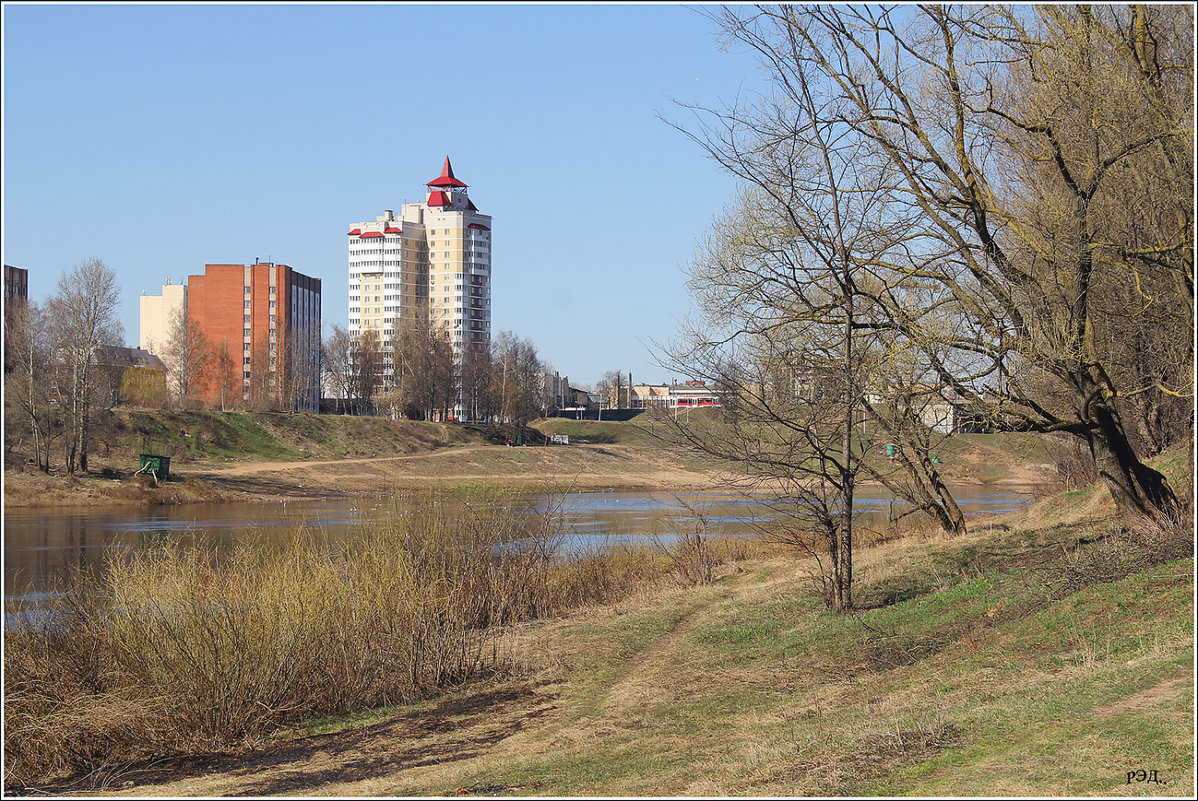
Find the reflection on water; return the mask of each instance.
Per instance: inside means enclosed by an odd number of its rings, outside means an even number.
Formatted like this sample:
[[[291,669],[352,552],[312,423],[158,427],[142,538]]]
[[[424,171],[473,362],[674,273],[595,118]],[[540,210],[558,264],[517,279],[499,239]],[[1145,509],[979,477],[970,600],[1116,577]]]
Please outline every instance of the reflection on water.
[[[299,524],[317,526],[332,538],[353,537],[354,526],[368,513],[391,505],[386,498],[358,498],[266,504],[260,503],[197,504],[160,507],[149,510],[95,511],[6,510],[4,521],[4,598],[35,604],[54,577],[63,575],[69,567],[100,567],[105,555],[119,549],[150,548],[177,541],[185,545],[203,542],[226,548],[255,537],[280,538]],[[738,497],[707,493],[580,493],[557,497],[534,496],[527,500],[530,513],[543,513],[553,507],[561,514],[567,533],[565,548],[568,553],[615,543],[660,540],[664,545],[701,524],[709,534],[724,536],[750,536],[776,525],[782,514],[775,499]],[[1030,500],[1030,496],[984,487],[960,488],[958,500],[966,514],[994,513],[1012,510]],[[885,517],[893,498],[873,489],[862,491],[858,498],[862,510]]]

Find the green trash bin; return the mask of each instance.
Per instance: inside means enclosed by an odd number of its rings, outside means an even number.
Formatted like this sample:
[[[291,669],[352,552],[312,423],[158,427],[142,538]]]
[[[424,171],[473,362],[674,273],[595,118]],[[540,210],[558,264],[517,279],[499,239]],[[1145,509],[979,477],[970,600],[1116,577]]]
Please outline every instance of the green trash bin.
[[[156,479],[161,479],[165,478],[169,475],[170,457],[165,455],[141,454],[139,458],[139,473],[152,473]]]

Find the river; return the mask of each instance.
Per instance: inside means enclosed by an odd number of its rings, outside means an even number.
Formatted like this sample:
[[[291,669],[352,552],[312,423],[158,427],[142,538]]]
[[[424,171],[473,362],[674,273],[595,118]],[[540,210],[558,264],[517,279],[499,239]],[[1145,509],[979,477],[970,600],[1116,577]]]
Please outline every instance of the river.
[[[36,605],[55,576],[69,566],[100,567],[106,555],[176,538],[186,543],[205,541],[229,547],[251,535],[283,536],[289,528],[301,524],[320,526],[333,537],[353,536],[355,525],[373,508],[387,502],[382,498],[336,498],[304,502],[193,504],[136,509],[6,510],[4,517],[4,593],[6,602]],[[561,502],[560,513],[567,530],[566,551],[626,541],[660,540],[666,544],[680,532],[690,531],[701,517],[708,533],[719,536],[752,536],[782,516],[765,498],[747,499],[726,494],[593,492],[569,494],[557,500],[535,495],[527,499],[528,512],[534,515],[556,500]],[[1031,495],[981,485],[957,488],[959,502],[968,515],[1009,511],[1031,500]],[[873,488],[859,491],[857,499],[863,510],[885,515],[891,498],[883,492]]]

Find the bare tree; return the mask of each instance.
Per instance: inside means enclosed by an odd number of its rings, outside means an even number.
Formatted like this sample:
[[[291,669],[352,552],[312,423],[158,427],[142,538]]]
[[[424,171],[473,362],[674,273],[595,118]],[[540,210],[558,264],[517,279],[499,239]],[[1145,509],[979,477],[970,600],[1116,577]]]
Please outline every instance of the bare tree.
[[[114,272],[99,259],[93,258],[79,263],[59,280],[57,291],[48,304],[53,340],[69,381],[68,403],[69,435],[67,450],[67,469],[72,475],[78,470],[87,471],[92,422],[93,386],[90,380],[96,360],[97,349],[102,345],[119,345],[122,333],[117,317],[119,291]]]
[[[221,344],[217,347],[212,366],[212,379],[215,383],[217,398],[221,411],[226,411],[232,408],[241,408],[244,404],[243,389],[244,385],[242,364],[244,356],[240,362],[229,349],[227,341],[222,340]]]
[[[182,305],[173,312],[168,323],[167,341],[164,347],[164,362],[168,368],[170,389],[181,409],[197,402],[196,397],[204,394],[210,384],[216,351],[197,319],[188,314],[186,306]]]
[[[51,347],[45,312],[33,302],[6,306],[4,344],[7,374],[4,387],[7,400],[13,403],[27,423],[36,467],[44,472],[49,472],[52,441],[63,432],[59,405],[51,403]],[[6,415],[5,424],[7,445],[12,446],[15,418],[11,415]]]
[[[412,318],[405,322],[396,321],[392,344],[393,351],[392,358],[400,404],[410,416],[420,419],[431,420],[439,414],[442,419],[447,419],[451,408],[457,405],[457,373],[453,347],[447,332],[433,322],[426,307],[417,309]]]
[[[490,349],[480,351],[469,347],[461,360],[460,382],[464,416],[469,420],[478,421],[491,419],[496,405],[494,400],[493,385],[494,365],[492,361]]]
[[[352,340],[347,330],[334,323],[331,333],[322,344],[322,372],[328,389],[337,400],[339,414],[347,410],[345,404],[350,401],[353,381]]]
[[[869,170],[885,167],[886,218],[907,220],[903,240],[862,264],[877,280],[859,285],[878,320],[924,359],[935,382],[960,396],[973,412],[1011,430],[1069,433],[1085,441],[1122,515],[1174,515],[1179,504],[1167,480],[1138,456],[1122,417],[1120,400],[1142,394],[1183,398],[1188,411],[1193,349],[1184,333],[1193,314],[1192,109],[1193,9],[1185,6],[1080,7],[876,6],[787,6],[720,12],[727,36],[758,50],[780,96],[789,101],[808,93],[822,120],[840,125],[839,141],[856,143]],[[797,185],[788,175],[764,175],[747,155],[755,148],[784,148],[795,139],[795,119],[782,101],[716,111],[695,139],[736,175],[787,198]],[[1146,325],[1144,341],[1167,341],[1181,368],[1163,373],[1129,370],[1135,350],[1126,328]],[[916,282],[927,302],[908,302]]]
[[[537,417],[541,408],[544,388],[542,364],[535,347],[531,341],[506,330],[498,333],[492,345],[494,357],[493,387],[499,406],[499,421],[523,425]]]
[[[381,339],[376,331],[368,329],[359,333],[351,344],[350,355],[352,369],[349,396],[357,414],[365,414],[371,409],[376,395],[382,386],[383,370],[383,357]]]
[[[815,556],[821,567],[820,586],[827,607],[841,612],[852,608],[855,488],[869,445],[854,433],[878,357],[870,310],[858,283],[869,277],[861,264],[889,245],[896,234],[875,221],[885,195],[868,171],[846,169],[863,158],[859,148],[838,144],[839,124],[822,120],[810,94],[800,94],[790,111],[797,116],[796,133],[778,149],[762,146],[740,150],[741,167],[772,178],[742,192],[715,225],[695,260],[688,283],[699,314],[673,346],[662,366],[709,381],[727,401],[721,414],[701,422],[665,421],[677,443],[742,467],[745,482],[781,490],[796,526],[786,539]]]
[[[166,408],[167,390],[164,372],[153,367],[138,365],[131,365],[122,368],[119,372],[119,387],[117,393],[119,403],[141,408]]]
[[[620,370],[608,370],[602,377],[596,385],[596,392],[605,395],[607,399],[607,409],[620,409],[625,407],[624,399],[629,387],[624,380],[625,372]]]

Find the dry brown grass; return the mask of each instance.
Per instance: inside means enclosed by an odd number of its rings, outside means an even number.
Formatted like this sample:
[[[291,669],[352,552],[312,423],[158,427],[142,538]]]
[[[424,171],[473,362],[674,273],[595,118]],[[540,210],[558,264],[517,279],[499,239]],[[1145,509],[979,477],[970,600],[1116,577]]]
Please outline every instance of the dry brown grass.
[[[511,665],[508,625],[590,604],[609,603],[670,578],[692,581],[694,550],[663,554],[642,546],[603,550],[561,558],[562,528],[552,509],[530,526],[506,493],[476,491],[469,493],[420,493],[397,498],[392,507],[375,514],[355,537],[336,542],[315,531],[298,527],[284,543],[256,542],[229,551],[169,545],[108,562],[100,579],[77,573],[57,604],[5,633],[5,785],[21,786],[90,773],[100,783],[120,764],[171,754],[206,752],[259,741],[271,731],[299,719],[425,699],[478,677],[506,673]],[[725,558],[705,547],[704,564]]]

